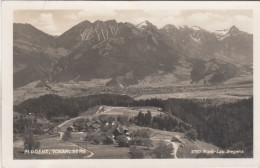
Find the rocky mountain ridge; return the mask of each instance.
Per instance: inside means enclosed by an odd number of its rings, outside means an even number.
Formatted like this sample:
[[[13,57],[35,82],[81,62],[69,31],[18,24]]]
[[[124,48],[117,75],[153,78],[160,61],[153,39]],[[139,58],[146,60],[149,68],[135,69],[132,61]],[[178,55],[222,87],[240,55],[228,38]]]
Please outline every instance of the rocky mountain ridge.
[[[241,73],[241,67],[245,67],[252,66],[253,61],[253,35],[241,31],[233,25],[229,30],[222,31],[210,32],[197,26],[184,26],[178,27],[169,24],[159,29],[147,20],[137,25],[129,23],[124,23],[113,20],[107,21],[96,21],[92,23],[88,21],[81,22],[57,37],[50,36],[27,24],[14,24],[14,87],[19,87],[38,79],[44,79],[56,82],[89,80],[97,78],[102,78],[111,79],[106,86],[118,86],[123,87],[136,84],[148,75],[161,73],[177,75],[178,66],[182,68],[191,73],[189,74],[191,83],[203,81],[209,84],[218,84],[232,78]],[[180,81],[184,78],[178,77]]]

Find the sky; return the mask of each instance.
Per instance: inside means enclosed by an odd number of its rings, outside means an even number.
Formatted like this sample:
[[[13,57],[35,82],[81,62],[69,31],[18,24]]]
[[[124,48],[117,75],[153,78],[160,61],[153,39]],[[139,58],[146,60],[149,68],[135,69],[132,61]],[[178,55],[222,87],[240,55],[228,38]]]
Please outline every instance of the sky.
[[[152,23],[159,28],[160,28],[168,24],[172,24],[176,26],[189,25],[194,26],[198,26],[205,29],[209,31],[214,31],[218,30],[227,29],[234,25],[241,30],[250,33],[254,32],[252,31],[253,24],[253,12],[250,10],[171,10],[167,9],[167,10],[131,9],[127,10],[126,8],[122,10],[118,9],[105,8],[101,10],[96,9],[85,9],[76,10],[18,10],[14,11],[14,23],[28,23],[32,25],[46,33],[53,35],[60,35],[72,27],[81,22],[87,20],[91,22],[95,22],[97,20],[105,21],[114,19],[119,22],[129,22],[135,24],[137,24],[146,20]]]

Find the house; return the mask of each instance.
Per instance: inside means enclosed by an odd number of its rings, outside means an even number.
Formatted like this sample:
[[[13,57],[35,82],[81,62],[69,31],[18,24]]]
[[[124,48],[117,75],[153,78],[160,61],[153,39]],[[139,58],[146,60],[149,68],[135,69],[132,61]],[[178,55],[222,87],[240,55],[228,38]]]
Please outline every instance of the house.
[[[119,126],[115,128],[114,132],[113,132],[115,137],[122,135],[127,135],[128,131],[129,132],[128,128],[124,125],[124,126],[119,125]]]
[[[82,130],[89,131],[89,132],[94,131],[96,132],[100,130],[102,126],[101,122],[98,120],[93,121],[85,122],[85,127],[82,127]]]
[[[162,108],[158,108],[158,111],[163,112],[163,109]]]
[[[92,124],[91,127],[93,130],[93,131],[97,132],[96,131],[100,130],[101,126],[101,124],[100,124],[96,122]]]
[[[176,136],[172,137],[171,141],[173,142],[177,142],[182,143],[184,142],[182,141],[180,136],[178,135],[174,135]]]
[[[68,127],[67,126],[67,131],[76,132],[78,131],[78,128],[72,125]]]

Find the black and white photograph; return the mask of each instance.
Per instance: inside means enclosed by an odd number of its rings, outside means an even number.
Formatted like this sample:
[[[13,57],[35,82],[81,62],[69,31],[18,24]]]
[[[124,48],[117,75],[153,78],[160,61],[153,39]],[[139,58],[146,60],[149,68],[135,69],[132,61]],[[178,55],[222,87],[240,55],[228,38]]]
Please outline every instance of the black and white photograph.
[[[12,89],[12,116],[12,129],[8,134],[12,135],[12,160],[43,160],[72,159],[76,160],[119,159],[173,159],[196,159],[253,159],[255,146],[254,121],[254,70],[255,66],[254,53],[254,9],[222,9],[164,8],[160,8],[165,4],[154,1],[150,8],[146,3],[126,2],[129,6],[98,5],[94,8],[84,7],[69,9],[51,8],[33,9],[14,9],[12,13],[12,55],[4,55],[12,58],[11,77],[13,82],[9,84]]]

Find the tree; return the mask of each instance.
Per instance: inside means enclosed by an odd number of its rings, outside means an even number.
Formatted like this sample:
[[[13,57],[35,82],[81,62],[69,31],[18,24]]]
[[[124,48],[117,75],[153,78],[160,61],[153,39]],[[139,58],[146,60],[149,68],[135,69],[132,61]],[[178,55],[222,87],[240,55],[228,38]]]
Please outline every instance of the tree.
[[[125,135],[121,135],[116,138],[118,143],[118,146],[121,147],[128,147],[129,145],[127,137]]]
[[[114,140],[113,142],[113,139],[107,136],[103,139],[103,144],[113,144]]]
[[[172,153],[174,149],[172,144],[171,143],[167,144],[165,141],[161,140],[161,142],[160,140],[157,146],[153,151],[153,155],[154,154],[156,158],[171,158],[173,157]]]
[[[119,115],[117,118],[117,121],[122,124],[127,125],[128,125],[129,120],[128,117],[129,116],[123,116]]]
[[[144,142],[144,146],[146,146],[148,150],[149,149],[151,148],[149,147],[153,147],[153,143],[152,140],[148,139],[145,139]]]
[[[71,135],[71,131],[67,131],[63,134],[62,139],[62,140],[67,141],[72,137]]]
[[[40,147],[40,142],[35,140],[34,139],[32,134],[27,135],[25,136],[24,145],[24,149],[30,150],[39,149]]]
[[[143,113],[140,111],[139,112],[137,118],[137,125],[143,126],[144,124],[145,117]]]
[[[195,129],[191,129],[187,131],[186,131],[185,135],[187,138],[188,139],[192,141],[196,141],[198,137],[198,133]]]
[[[145,157],[144,153],[142,149],[137,149],[136,147],[132,147],[130,150],[130,154],[132,159],[140,159]]]
[[[145,125],[146,126],[150,126],[152,121],[152,116],[150,111],[148,110],[144,117],[145,121],[144,119]]]

